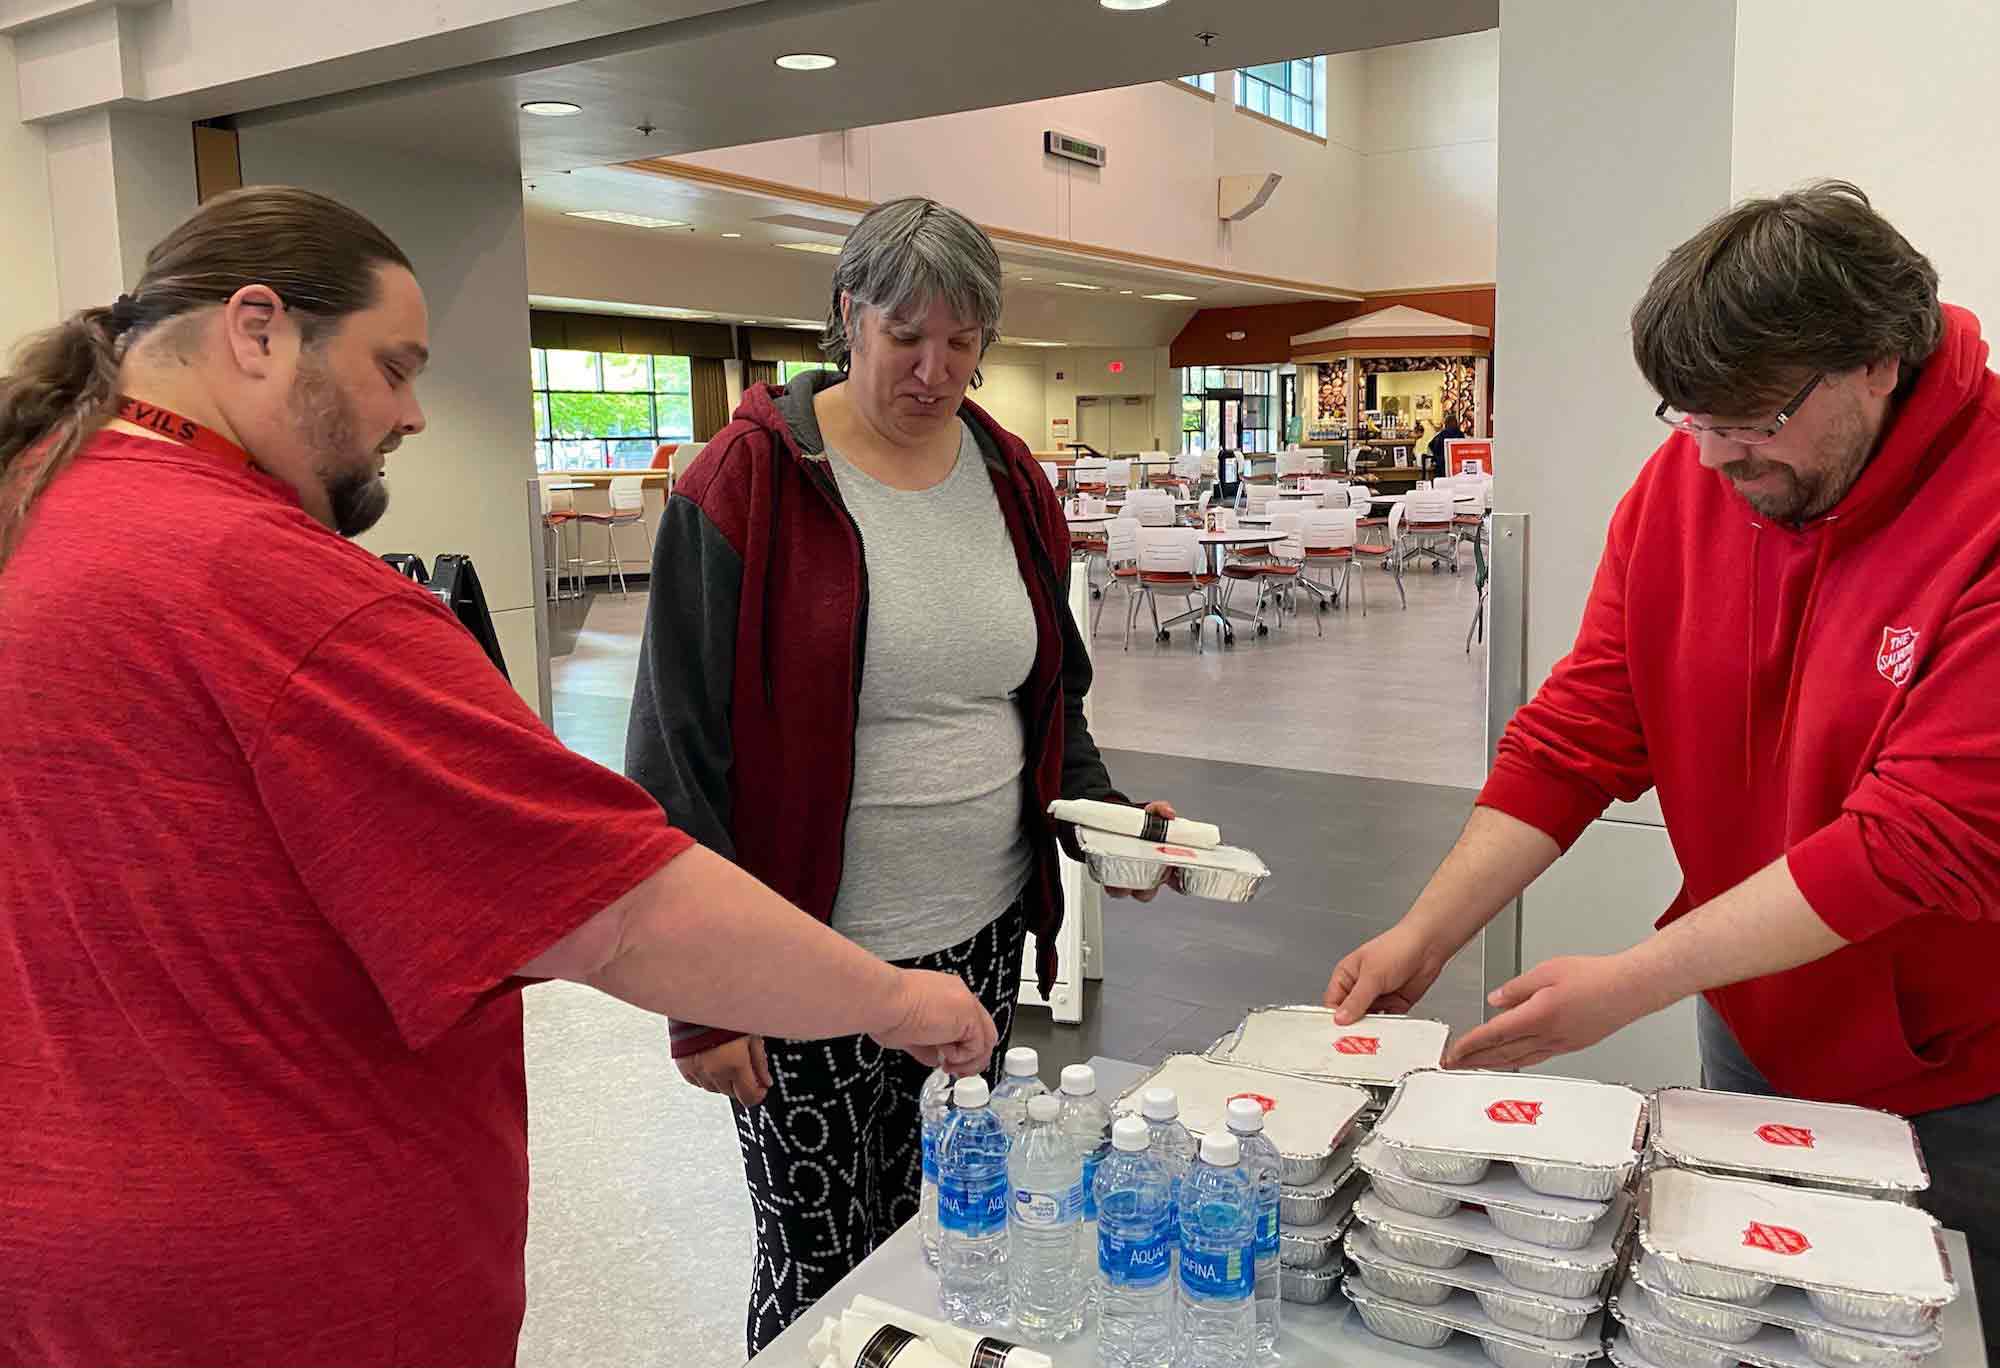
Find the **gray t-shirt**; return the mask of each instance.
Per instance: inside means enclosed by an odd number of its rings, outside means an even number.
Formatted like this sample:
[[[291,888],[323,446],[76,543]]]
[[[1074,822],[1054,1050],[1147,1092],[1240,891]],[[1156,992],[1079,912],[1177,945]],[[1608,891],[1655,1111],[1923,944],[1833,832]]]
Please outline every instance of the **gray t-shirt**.
[[[832,927],[883,959],[907,959],[948,948],[976,934],[1009,908],[1027,883],[1032,856],[1021,821],[1025,735],[1014,697],[1032,669],[1038,642],[1032,609],[982,453],[969,427],[964,428],[956,465],[938,485],[919,491],[894,490],[865,474],[829,447],[827,455],[843,500],[862,532],[869,591],[865,664],[860,693],[853,794],[846,826],[843,876],[832,914]]]

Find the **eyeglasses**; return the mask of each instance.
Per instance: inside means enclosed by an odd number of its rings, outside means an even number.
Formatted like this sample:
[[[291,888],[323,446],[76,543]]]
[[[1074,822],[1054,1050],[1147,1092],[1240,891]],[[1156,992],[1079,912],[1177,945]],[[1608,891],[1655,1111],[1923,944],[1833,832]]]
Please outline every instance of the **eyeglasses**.
[[[1695,423],[1690,417],[1663,400],[1655,410],[1655,417],[1669,426],[1699,439],[1705,436],[1713,436],[1741,446],[1757,446],[1774,440],[1826,377],[1823,372],[1813,376],[1797,394],[1779,410],[1769,425],[1740,425],[1710,426]]]

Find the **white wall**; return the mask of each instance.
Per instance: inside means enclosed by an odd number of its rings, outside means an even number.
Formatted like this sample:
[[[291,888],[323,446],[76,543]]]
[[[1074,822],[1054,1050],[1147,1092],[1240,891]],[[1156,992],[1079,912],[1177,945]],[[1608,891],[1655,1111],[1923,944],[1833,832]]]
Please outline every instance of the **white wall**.
[[[429,301],[433,361],[418,386],[429,430],[408,442],[390,463],[390,513],[360,543],[375,552],[408,551],[430,559],[440,552],[468,553],[480,575],[514,684],[531,705],[539,707],[531,538],[525,482],[534,476],[532,415],[525,399],[529,345],[526,261],[518,167],[474,167],[427,160],[414,153],[394,163],[341,146],[312,142],[271,124],[243,131],[241,145],[245,183],[291,183],[328,193],[374,219],[410,255]]]
[[[981,366],[984,385],[970,396],[1003,426],[1021,437],[1033,450],[1045,449],[1047,442],[1047,420],[1043,358],[1039,349],[995,347],[989,351]]]
[[[1363,250],[1371,271],[1365,288],[1485,282],[1494,279],[1498,201],[1499,30],[1492,30],[1429,42],[1378,49],[1363,54],[1366,101],[1360,187],[1367,237]]]
[[[8,191],[7,211],[0,215],[0,353],[10,350],[19,337],[54,323],[57,318],[56,268],[43,130],[20,124],[16,93],[13,44],[0,38],[0,182]]]
[[[2000,152],[1985,135],[1994,118],[1992,54],[2000,49],[2000,9],[1986,0],[1915,0],[1897,7],[1887,32],[1883,10],[1851,0],[1819,0],[1807,24],[1786,0],[1737,0],[1732,198],[1771,194],[1812,178],[1831,176],[1853,181],[1938,266],[1944,297],[1975,310],[1990,329],[2000,329],[2000,254],[1993,250],[1992,233]]]

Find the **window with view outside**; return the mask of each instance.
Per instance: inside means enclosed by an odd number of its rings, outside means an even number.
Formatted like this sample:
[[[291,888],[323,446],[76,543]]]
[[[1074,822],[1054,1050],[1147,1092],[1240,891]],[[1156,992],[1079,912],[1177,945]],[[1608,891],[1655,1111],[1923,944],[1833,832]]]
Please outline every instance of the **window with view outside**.
[[[1245,452],[1272,452],[1278,450],[1276,372],[1270,369],[1206,367],[1183,368],[1182,401],[1182,452],[1198,449],[1212,453],[1225,448]],[[1206,396],[1211,389],[1242,389],[1241,401],[1209,401]]]
[[[1317,136],[1326,136],[1326,66],[1324,56],[1263,64],[1238,70],[1237,105]]]
[[[1204,73],[1195,75],[1189,75],[1177,78],[1183,83],[1211,94],[1215,94],[1215,73]]]
[[[779,362],[781,384],[789,385],[793,378],[801,374],[816,370],[831,370],[836,369],[829,363],[824,361],[806,362],[787,362]]]
[[[531,386],[535,413],[537,469],[646,469],[660,444],[693,440],[689,358],[535,348],[531,352]]]

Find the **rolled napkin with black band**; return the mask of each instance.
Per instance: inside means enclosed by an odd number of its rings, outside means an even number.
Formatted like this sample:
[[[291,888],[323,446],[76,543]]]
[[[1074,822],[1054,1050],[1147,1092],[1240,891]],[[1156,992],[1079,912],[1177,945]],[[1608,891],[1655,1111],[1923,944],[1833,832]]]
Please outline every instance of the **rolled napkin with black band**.
[[[1218,826],[1185,818],[1165,819],[1137,807],[1093,800],[1056,800],[1049,805],[1050,815],[1057,820],[1156,843],[1169,843],[1197,849],[1214,849],[1222,845],[1222,835]]]
[[[975,1332],[860,1294],[839,1317],[825,1320],[808,1345],[809,1362],[816,1368],[1054,1368],[1049,1355]]]

